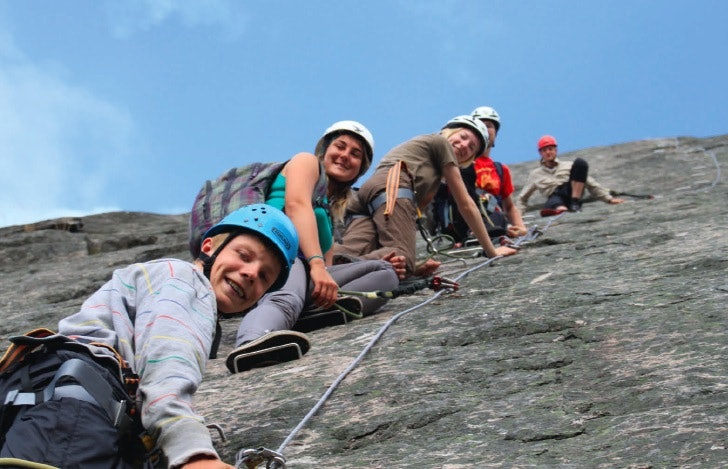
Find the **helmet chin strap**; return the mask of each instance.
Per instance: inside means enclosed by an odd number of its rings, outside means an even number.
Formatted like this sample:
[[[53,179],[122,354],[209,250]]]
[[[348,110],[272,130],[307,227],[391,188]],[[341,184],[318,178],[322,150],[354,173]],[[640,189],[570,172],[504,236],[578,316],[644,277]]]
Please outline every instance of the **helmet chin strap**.
[[[221,250],[236,236],[241,233],[235,232],[231,232],[228,236],[214,252],[211,256],[201,251],[198,257],[203,263],[203,274],[209,281],[212,266]],[[211,359],[217,358],[217,353],[221,339],[222,331],[219,319],[219,314],[216,323],[216,327],[210,352],[209,357]]]
[[[221,251],[233,238],[240,233],[235,232],[231,232],[228,236],[213,253],[213,254],[209,256],[204,252],[200,252],[198,257],[203,263],[203,273],[208,280],[210,280],[211,269],[218,255]]]

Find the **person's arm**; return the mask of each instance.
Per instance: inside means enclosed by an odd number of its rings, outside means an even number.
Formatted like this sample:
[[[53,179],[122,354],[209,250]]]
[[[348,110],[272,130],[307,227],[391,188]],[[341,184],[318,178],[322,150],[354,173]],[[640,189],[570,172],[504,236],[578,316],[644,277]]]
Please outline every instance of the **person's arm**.
[[[496,248],[493,245],[488,234],[487,229],[481,217],[480,212],[468,192],[462,180],[459,168],[454,164],[447,164],[444,169],[443,175],[454,199],[458,209],[483,249],[487,257],[506,256],[517,253],[517,251],[511,248],[503,246]]]
[[[300,249],[310,266],[311,279],[314,286],[311,299],[319,306],[329,307],[336,301],[338,294],[338,286],[326,269],[331,262],[332,254],[322,252],[318,235],[318,228],[312,202],[314,189],[319,177],[320,165],[317,157],[309,153],[298,153],[286,165],[283,171],[286,180],[284,212],[292,221],[298,233],[300,242]]]
[[[610,204],[613,198],[607,189],[598,183],[595,179],[588,175],[585,185],[586,188],[593,197],[597,199]]]
[[[235,467],[227,464],[217,458],[213,458],[201,456],[202,457],[196,457],[192,459],[180,467],[180,469],[235,469]]]
[[[518,196],[516,207],[522,213],[526,211],[528,201],[530,197],[536,189],[537,187],[534,181],[529,177],[526,185],[522,189]]]
[[[508,236],[515,237],[525,235],[527,230],[520,211],[514,202],[512,196],[510,195],[502,199],[503,208],[505,212],[510,225],[508,228]]]
[[[506,165],[502,163],[502,174],[500,187],[501,205],[505,213],[509,223],[507,227],[507,233],[509,237],[516,237],[525,235],[527,230],[520,211],[513,200],[513,194],[514,190],[510,168]]]
[[[143,426],[153,434],[159,434],[158,443],[169,460],[170,467],[180,467],[192,458],[219,458],[213,447],[209,431],[205,426],[204,419],[193,410],[193,396],[202,381],[214,334],[217,317],[217,308],[209,283],[202,273],[180,262],[170,264],[169,268],[140,273],[135,277],[137,290],[148,288],[146,277],[154,294],[140,294],[134,326],[136,358],[135,370],[140,373],[139,395],[143,398],[141,412]]]
[[[203,418],[194,412],[192,403],[193,395],[201,382],[214,335],[217,311],[215,301],[206,278],[189,263],[177,260],[161,260],[131,266],[115,271],[111,280],[85,301],[79,312],[59,322],[59,332],[73,338],[89,338],[114,347],[140,376],[139,390],[142,425],[157,441],[172,467],[180,467],[191,459],[204,458],[218,459]]]

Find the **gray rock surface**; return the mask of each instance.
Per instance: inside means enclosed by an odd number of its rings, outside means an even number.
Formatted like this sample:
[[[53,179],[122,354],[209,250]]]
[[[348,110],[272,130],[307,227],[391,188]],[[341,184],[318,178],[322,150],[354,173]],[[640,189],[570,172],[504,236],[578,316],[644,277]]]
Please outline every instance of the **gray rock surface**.
[[[221,454],[231,463],[240,449],[263,447],[282,450],[291,468],[620,467],[624,468],[728,467],[728,336],[725,311],[728,289],[727,193],[719,170],[728,166],[728,137],[663,138],[588,149],[561,156],[566,159],[581,156],[589,161],[592,175],[603,185],[622,192],[656,195],[652,200],[628,198],[621,206],[587,201],[582,212],[546,220],[529,211],[527,222],[539,225],[543,233],[517,255],[485,264],[485,258],[448,261],[443,269],[448,277],[459,278],[460,290],[436,296],[430,289],[396,299],[380,314],[344,325],[311,332],[312,350],[301,360],[230,376],[223,359],[231,348],[238,319],[225,321],[221,358],[211,362],[196,401],[197,409],[226,433],[224,442],[213,432]],[[187,217],[139,213],[113,213],[0,229],[0,335],[2,339],[38,326],[55,328],[58,319],[77,310],[83,299],[107,280],[115,267],[163,256],[186,258]],[[314,414],[303,420],[358,355],[361,359]],[[511,166],[519,187],[536,161]],[[386,323],[389,327],[373,342]]]

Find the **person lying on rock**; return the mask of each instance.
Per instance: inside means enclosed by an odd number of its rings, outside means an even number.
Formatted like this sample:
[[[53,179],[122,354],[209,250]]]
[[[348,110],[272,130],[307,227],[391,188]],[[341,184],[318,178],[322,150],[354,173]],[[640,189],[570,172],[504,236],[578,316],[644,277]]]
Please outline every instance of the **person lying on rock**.
[[[291,274],[285,284],[278,290],[265,295],[257,305],[242,318],[237,332],[235,348],[227,357],[226,364],[231,372],[241,372],[256,367],[271,365],[299,358],[308,348],[308,343],[297,339],[296,328],[300,327],[299,319],[311,312],[331,310],[346,301],[346,309],[358,317],[372,315],[387,302],[387,298],[340,297],[339,291],[390,291],[399,285],[398,273],[404,276],[404,258],[391,251],[369,260],[354,259],[350,262],[333,264],[334,222],[343,218],[351,188],[358,178],[366,172],[372,161],[374,149],[373,137],[369,130],[358,121],[337,121],[325,130],[316,145],[314,153],[304,152],[297,153],[287,162],[270,187],[266,202],[281,209],[290,217],[297,229],[301,241],[299,257],[291,267]],[[312,201],[321,172],[325,175],[327,189],[326,204],[314,205]],[[291,343],[297,344],[299,348],[285,346]]]
[[[115,270],[111,279],[83,303],[78,312],[59,321],[57,334],[44,329],[14,338],[0,365],[0,398],[3,402],[0,457],[60,467],[109,468],[145,468],[155,455],[169,467],[189,469],[230,469],[234,466],[221,462],[202,417],[194,411],[192,399],[203,377],[208,357],[212,355],[219,335],[218,316],[247,311],[267,292],[285,283],[298,250],[298,236],[292,223],[278,208],[256,203],[231,213],[205,233],[199,257],[192,263],[175,259],[159,259]]]
[[[566,211],[577,212],[581,210],[584,188],[588,189],[592,196],[609,204],[620,204],[624,200],[611,196],[609,191],[596,182],[592,177],[588,176],[588,162],[578,157],[573,162],[567,161],[562,161],[557,158],[557,141],[553,136],[545,135],[538,140],[537,146],[540,156],[540,167],[531,172],[526,184],[522,189],[518,197],[518,207],[523,213],[526,209],[528,200],[537,189],[547,199],[541,212],[542,216],[555,215]]]
[[[418,212],[425,210],[436,194],[443,179],[449,188],[457,207],[485,253],[489,257],[513,255],[517,250],[505,246],[495,247],[490,238],[478,208],[468,193],[461,176],[460,168],[470,165],[475,157],[483,153],[488,145],[488,131],[478,119],[468,115],[456,117],[448,121],[438,133],[415,137],[397,146],[382,158],[374,173],[362,186],[348,206],[347,214],[351,219],[343,235],[341,244],[335,246],[335,253],[357,256],[366,259],[374,259],[392,251],[406,259],[406,272],[408,276],[429,276],[440,267],[440,263],[431,259],[421,265],[417,265],[416,250]]]

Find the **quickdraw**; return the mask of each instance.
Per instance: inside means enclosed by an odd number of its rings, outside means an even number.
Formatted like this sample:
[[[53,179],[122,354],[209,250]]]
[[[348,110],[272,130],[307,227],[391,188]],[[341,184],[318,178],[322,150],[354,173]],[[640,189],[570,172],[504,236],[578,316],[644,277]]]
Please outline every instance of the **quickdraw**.
[[[403,295],[407,295],[415,293],[426,288],[430,288],[434,291],[446,290],[457,291],[459,287],[458,283],[450,279],[439,276],[430,276],[432,277],[408,281],[403,283],[398,287],[390,291],[373,291],[365,292],[357,291],[339,290],[339,294],[363,297],[368,298],[384,298],[393,299]]]
[[[265,463],[265,469],[286,469],[286,461],[284,457],[281,453],[262,447],[255,449],[247,449],[239,451],[236,460],[235,469],[245,467],[248,469],[254,469]]]
[[[434,291],[439,291],[443,289],[453,291],[457,291],[459,288],[459,284],[453,280],[443,277],[435,276],[431,279],[429,287]]]

